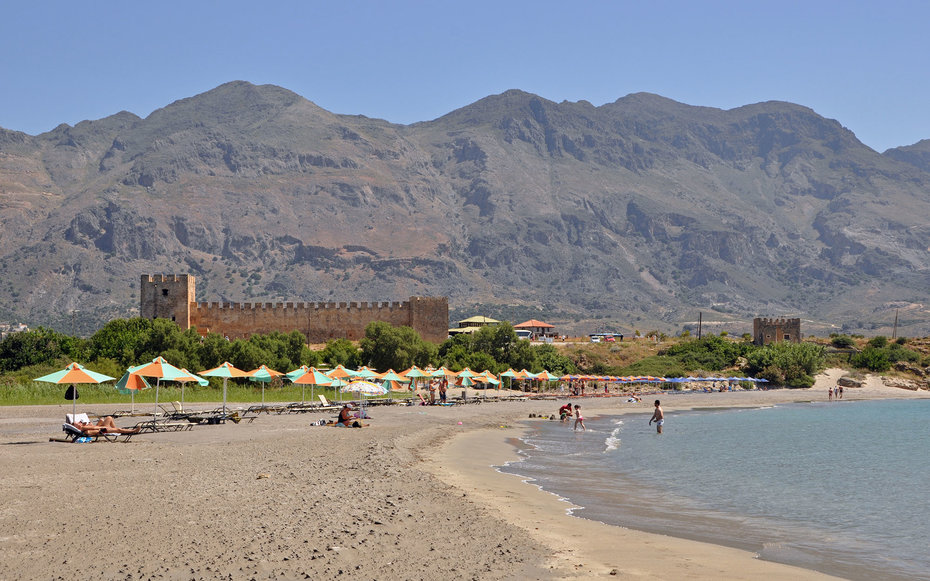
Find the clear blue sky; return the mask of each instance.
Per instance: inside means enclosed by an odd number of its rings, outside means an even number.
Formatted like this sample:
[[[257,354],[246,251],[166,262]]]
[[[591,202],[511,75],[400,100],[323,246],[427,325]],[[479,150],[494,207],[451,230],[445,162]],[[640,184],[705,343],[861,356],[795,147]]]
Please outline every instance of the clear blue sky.
[[[283,86],[335,113],[368,115],[403,124],[432,119],[489,95],[516,87],[554,101],[585,99],[599,106],[633,92],[652,92],[687,104],[727,108],[774,99],[805,105],[851,129],[866,144],[879,151],[930,137],[930,2],[914,0],[732,1],[697,0],[587,1],[426,1],[262,2],[234,0],[210,2],[56,1],[2,3],[0,12],[0,127],[38,134],[63,123],[102,118],[125,109],[145,118],[153,110],[232,80]]]

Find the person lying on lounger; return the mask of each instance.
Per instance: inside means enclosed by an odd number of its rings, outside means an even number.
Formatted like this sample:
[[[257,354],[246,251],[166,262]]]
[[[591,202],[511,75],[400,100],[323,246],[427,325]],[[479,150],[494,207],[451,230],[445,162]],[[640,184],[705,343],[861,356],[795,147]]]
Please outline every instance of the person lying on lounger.
[[[93,424],[77,420],[71,423],[73,426],[80,430],[85,434],[89,436],[97,436],[103,433],[126,434],[134,434],[139,432],[139,429],[128,429],[120,428],[115,425],[114,419],[110,416],[107,416],[98,420],[96,424]]]

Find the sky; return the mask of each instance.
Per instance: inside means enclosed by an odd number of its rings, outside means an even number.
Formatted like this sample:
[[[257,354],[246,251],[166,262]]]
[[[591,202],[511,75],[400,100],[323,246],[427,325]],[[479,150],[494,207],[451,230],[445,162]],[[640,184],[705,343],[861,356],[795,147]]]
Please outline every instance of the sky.
[[[104,0],[84,1],[0,2],[0,127],[36,135],[60,125],[103,118],[124,110],[144,117],[159,108],[234,80],[282,86],[335,113],[364,115],[403,124],[431,120],[492,94],[518,88],[556,102],[585,100],[599,106],[635,92],[651,92],[687,104],[727,109],[775,99],[806,106],[852,130],[863,143],[878,151],[930,138],[930,2],[919,0],[833,0],[777,1],[657,0],[627,1],[474,0],[467,2],[346,0],[338,2],[254,0],[133,2]]]

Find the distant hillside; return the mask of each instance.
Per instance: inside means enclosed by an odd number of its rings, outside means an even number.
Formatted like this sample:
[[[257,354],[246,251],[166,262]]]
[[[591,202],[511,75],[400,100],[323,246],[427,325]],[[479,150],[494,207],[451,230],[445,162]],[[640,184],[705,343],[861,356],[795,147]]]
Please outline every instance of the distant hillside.
[[[112,317],[136,314],[139,273],[188,272],[196,275],[201,300],[399,300],[414,295],[449,295],[453,311],[536,312],[570,332],[603,327],[677,332],[699,315],[735,332],[749,331],[754,315],[801,316],[807,333],[842,328],[848,332],[887,333],[897,311],[900,334],[930,334],[925,304],[930,302],[930,140],[877,154],[837,122],[790,103],[768,102],[727,110],[688,106],[651,94],[633,94],[597,108],[587,102],[557,103],[517,90],[486,98],[432,121],[403,126],[360,116],[335,115],[283,88],[234,82],[158,110],[144,119],[127,112],[34,136],[0,129],[0,316],[69,330],[74,309],[78,327],[87,331]]]

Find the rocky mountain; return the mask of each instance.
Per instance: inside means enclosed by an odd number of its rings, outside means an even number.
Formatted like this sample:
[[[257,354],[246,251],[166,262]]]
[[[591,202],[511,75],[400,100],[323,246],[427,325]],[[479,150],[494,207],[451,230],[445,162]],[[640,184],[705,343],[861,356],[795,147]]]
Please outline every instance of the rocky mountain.
[[[597,328],[677,331],[698,318],[725,323],[732,332],[750,331],[753,316],[801,316],[805,333],[833,330],[887,334],[897,312],[900,335],[930,333],[925,304],[930,298],[930,141],[878,153],[859,142],[852,132],[804,107],[778,101],[725,110],[690,106],[650,94],[633,94],[599,107],[583,101],[557,103],[517,90],[486,98],[435,120],[404,126],[366,117],[336,115],[283,88],[234,82],[159,109],[144,119],[126,112],[33,136],[0,129],[0,317],[88,332],[109,318],[137,313],[139,274],[189,272],[197,276],[200,301],[401,300],[411,295],[448,295],[455,314],[536,313],[576,333]]]

